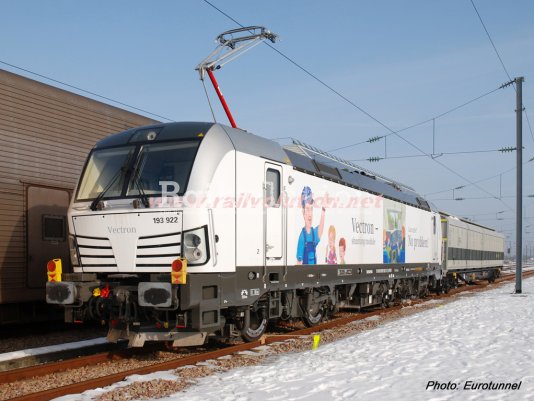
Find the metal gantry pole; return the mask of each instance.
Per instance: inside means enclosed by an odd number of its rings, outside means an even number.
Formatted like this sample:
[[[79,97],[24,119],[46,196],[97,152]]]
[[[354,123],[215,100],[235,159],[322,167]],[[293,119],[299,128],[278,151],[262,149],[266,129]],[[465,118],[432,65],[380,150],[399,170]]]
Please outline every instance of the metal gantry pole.
[[[516,195],[516,280],[515,293],[518,294],[522,293],[522,151],[523,147],[522,142],[522,114],[523,110],[522,99],[522,82],[524,81],[524,77],[515,77],[516,91],[516,140],[517,154]]]

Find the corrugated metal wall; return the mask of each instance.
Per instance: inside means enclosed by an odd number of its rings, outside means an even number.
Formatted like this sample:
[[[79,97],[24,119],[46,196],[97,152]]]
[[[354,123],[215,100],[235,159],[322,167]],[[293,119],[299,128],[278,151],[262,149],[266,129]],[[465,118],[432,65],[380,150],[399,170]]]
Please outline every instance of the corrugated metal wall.
[[[0,303],[39,300],[44,299],[44,289],[28,289],[26,229],[26,192],[29,185],[39,185],[57,188],[73,189],[88,152],[96,141],[112,133],[136,126],[151,124],[154,120],[7,72],[0,69]]]

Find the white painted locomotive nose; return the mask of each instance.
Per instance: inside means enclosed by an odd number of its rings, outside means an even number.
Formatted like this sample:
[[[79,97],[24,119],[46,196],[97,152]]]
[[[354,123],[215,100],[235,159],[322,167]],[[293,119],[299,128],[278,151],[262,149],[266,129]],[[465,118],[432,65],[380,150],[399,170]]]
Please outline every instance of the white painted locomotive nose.
[[[139,272],[154,267],[169,266],[180,253],[179,245],[181,236],[181,212],[163,212],[142,213],[136,212],[134,213],[104,213],[73,216],[73,225],[76,233],[79,238],[77,243],[80,253],[81,263],[87,271],[129,273]],[[173,223],[157,223],[161,221],[168,221]],[[201,243],[199,239],[193,243]]]

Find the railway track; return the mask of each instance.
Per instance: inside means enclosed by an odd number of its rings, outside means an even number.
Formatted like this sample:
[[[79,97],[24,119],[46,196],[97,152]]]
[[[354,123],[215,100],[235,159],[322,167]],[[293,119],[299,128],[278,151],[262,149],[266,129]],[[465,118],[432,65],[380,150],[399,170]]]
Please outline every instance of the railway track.
[[[185,366],[234,354],[285,340],[305,337],[315,333],[345,325],[349,323],[375,316],[386,315],[404,308],[403,304],[384,309],[375,309],[344,317],[334,319],[310,328],[300,329],[284,334],[269,334],[254,342],[237,344],[205,352],[200,352],[159,363],[123,371],[117,373],[83,381],[64,386],[36,392],[10,399],[14,401],[43,401],[70,394],[74,394],[98,387],[104,387],[123,380],[127,377],[135,374],[140,375],[161,371],[175,369]],[[139,349],[130,349],[109,353],[105,353],[20,369],[0,373],[0,384],[13,382],[35,377],[68,370],[131,357],[139,354]],[[488,286],[488,282],[478,282],[477,284],[464,286],[453,289],[446,294],[432,295],[429,299],[439,299],[448,298],[460,293],[485,291]],[[515,279],[515,275],[511,274],[496,279],[496,284],[508,282]],[[411,306],[426,302],[429,298],[412,301]],[[526,278],[534,276],[534,271],[524,272],[523,277]]]
[[[42,376],[53,373],[64,371],[81,367],[96,365],[102,363],[130,358],[137,355],[153,352],[156,348],[154,345],[147,348],[137,349],[136,348],[124,349],[96,353],[91,355],[81,356],[74,356],[70,358],[28,367],[19,368],[0,372],[0,384],[10,383],[14,381],[27,379],[38,376]]]

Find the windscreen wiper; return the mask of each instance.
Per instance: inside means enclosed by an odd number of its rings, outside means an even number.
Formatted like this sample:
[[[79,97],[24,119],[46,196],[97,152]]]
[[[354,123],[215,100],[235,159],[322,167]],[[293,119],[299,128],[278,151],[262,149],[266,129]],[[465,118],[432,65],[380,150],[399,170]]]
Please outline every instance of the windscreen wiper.
[[[117,172],[112,178],[106,186],[91,203],[90,208],[92,211],[96,211],[98,205],[105,195],[118,179],[127,173],[130,162],[133,152],[131,152],[125,162]]]
[[[134,179],[134,183],[136,186],[139,192],[141,200],[145,208],[149,208],[149,201],[148,197],[145,192],[144,189],[142,182],[140,178],[140,168],[136,173]]]
[[[142,203],[146,209],[149,207],[149,202],[148,197],[145,193],[141,178],[141,172],[144,166],[143,166],[145,161],[147,150],[143,149],[141,151],[137,162],[136,169],[133,175],[133,184],[137,187]]]

